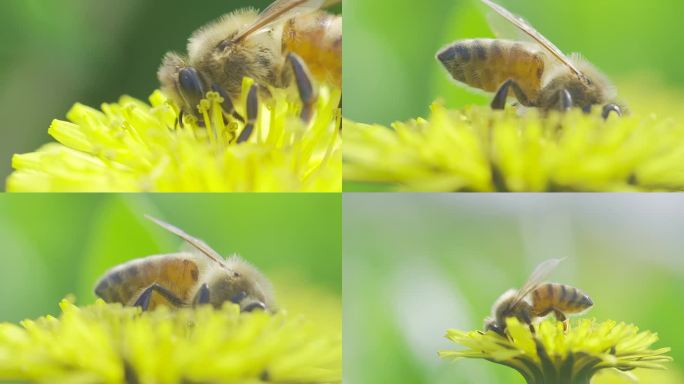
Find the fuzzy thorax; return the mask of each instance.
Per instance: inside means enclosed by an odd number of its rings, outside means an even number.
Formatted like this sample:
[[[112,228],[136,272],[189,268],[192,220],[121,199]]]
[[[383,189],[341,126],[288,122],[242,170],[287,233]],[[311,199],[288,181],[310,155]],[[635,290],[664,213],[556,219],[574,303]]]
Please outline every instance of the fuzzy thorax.
[[[542,83],[543,87],[539,97],[538,105],[544,109],[552,109],[558,102],[558,95],[564,89],[568,91],[571,95],[573,104],[582,108],[598,105],[602,106],[609,103],[616,103],[617,90],[610,80],[591,63],[578,54],[575,53],[570,56],[571,61],[580,71],[585,78],[580,78],[567,67],[560,65],[552,66],[544,76]]]

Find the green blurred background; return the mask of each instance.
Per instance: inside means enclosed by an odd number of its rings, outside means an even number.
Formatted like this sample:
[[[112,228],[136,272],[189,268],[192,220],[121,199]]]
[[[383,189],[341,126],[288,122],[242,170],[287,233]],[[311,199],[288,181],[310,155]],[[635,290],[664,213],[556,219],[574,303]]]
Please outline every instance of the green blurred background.
[[[156,73],[163,56],[169,50],[185,52],[186,40],[195,29],[232,10],[250,6],[262,10],[271,0],[204,0],[200,2],[181,0],[128,0],[106,1],[80,0],[1,0],[0,5],[0,105],[0,179],[4,181],[10,171],[12,154],[30,152],[52,139],[47,135],[48,126],[54,118],[63,119],[69,108],[77,101],[97,108],[104,102],[116,101],[123,93],[144,99],[158,86]],[[341,11],[338,6],[331,11]]]
[[[95,300],[92,289],[96,280],[109,268],[127,260],[154,254],[177,252],[181,246],[181,240],[144,218],[146,213],[164,220],[205,241],[222,255],[237,253],[256,266],[273,281],[278,305],[292,313],[303,313],[313,320],[324,320],[326,328],[341,330],[341,196],[334,194],[173,194],[166,195],[68,194],[45,194],[17,195],[1,194],[0,199],[0,243],[3,247],[0,256],[0,321],[16,321],[48,314],[59,314],[58,302],[68,294],[75,293],[78,304],[89,304]]]
[[[447,329],[480,329],[496,298],[507,289],[521,286],[538,263],[549,258],[567,258],[549,279],[579,287],[591,296],[595,304],[587,315],[601,321],[610,319],[634,323],[641,328],[658,332],[660,339],[654,347],[671,346],[674,361],[665,372],[634,371],[644,383],[670,384],[684,382],[684,334],[682,330],[684,286],[684,199],[681,195],[559,194],[415,194],[347,193],[343,199],[344,375],[348,383],[524,383],[524,379],[511,369],[481,360],[439,361],[437,350],[460,348],[443,337]],[[626,382],[605,376],[598,384]]]
[[[411,0],[346,0],[344,5],[345,33],[343,65],[344,71],[345,117],[360,122],[386,124],[427,114],[429,104],[437,98],[443,98],[449,106],[457,107],[469,103],[489,103],[489,97],[477,94],[455,85],[434,57],[440,48],[458,39],[492,36],[478,0],[426,0],[419,2]],[[684,2],[676,0],[642,1],[604,0],[543,1],[539,0],[497,0],[503,5],[525,18],[566,53],[579,52],[609,75],[616,83],[623,98],[629,103],[633,95],[658,82],[681,88],[684,84],[684,55],[680,54],[684,47],[680,25]],[[633,92],[630,88],[636,81],[639,87]],[[639,110],[631,102],[632,110]]]

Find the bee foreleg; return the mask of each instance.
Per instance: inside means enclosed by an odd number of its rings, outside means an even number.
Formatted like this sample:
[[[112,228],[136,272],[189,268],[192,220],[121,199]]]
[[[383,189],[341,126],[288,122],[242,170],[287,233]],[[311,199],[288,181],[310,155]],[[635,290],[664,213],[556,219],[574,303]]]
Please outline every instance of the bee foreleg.
[[[177,128],[181,128],[183,124],[183,119],[184,113],[182,109],[181,109],[178,116],[177,121],[176,129]]]
[[[622,116],[622,109],[617,104],[611,103],[610,104],[606,104],[603,108],[602,112],[602,116],[605,120],[606,119],[608,118],[611,112],[615,112],[618,116]]]
[[[156,291],[160,294],[172,304],[179,307],[183,304],[182,300],[172,292],[156,283],[154,283],[143,291],[135,302],[133,306],[138,306],[145,310],[149,308],[150,301],[152,293]]]
[[[214,83],[211,88],[215,92],[219,94],[223,100],[221,107],[225,115],[229,115],[243,123],[245,122],[244,118],[235,110],[234,105],[230,97],[226,91],[219,85]]]
[[[245,127],[238,138],[237,142],[240,143],[247,141],[250,137],[254,128],[255,123],[257,118],[258,110],[258,84],[253,84],[250,89],[247,98],[247,103],[246,107],[247,111],[247,121]]]
[[[193,307],[198,305],[207,304],[209,303],[209,290],[207,285],[205,282],[200,288],[196,294],[193,300]]]
[[[312,83],[312,81],[305,63],[300,57],[293,53],[289,53],[286,58],[290,63],[293,71],[297,88],[303,105],[300,117],[303,121],[307,122],[311,119],[313,112],[313,106],[317,98]]]
[[[491,108],[501,110],[505,108],[509,88],[512,88],[515,95],[519,102],[523,105],[529,105],[529,100],[527,96],[522,89],[515,80],[509,79],[501,85],[499,89],[496,93],[494,98],[491,103]]]

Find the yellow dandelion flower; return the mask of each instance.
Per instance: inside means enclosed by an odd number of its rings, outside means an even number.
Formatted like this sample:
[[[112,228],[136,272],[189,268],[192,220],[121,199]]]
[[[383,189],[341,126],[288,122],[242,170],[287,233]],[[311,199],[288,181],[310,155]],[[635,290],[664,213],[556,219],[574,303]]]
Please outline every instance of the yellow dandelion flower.
[[[620,118],[613,116],[605,122],[598,114],[586,115],[576,109],[565,114],[553,113],[543,117],[534,108],[519,116],[513,108],[503,111],[494,111],[484,106],[473,106],[462,109],[448,109],[440,103],[433,103],[429,118],[394,123],[391,127],[344,121],[344,163],[343,176],[346,182],[379,183],[392,188],[425,191],[644,191],[684,189],[684,124],[675,119],[635,114]]]
[[[6,323],[0,324],[0,380],[27,380],[40,383],[241,383],[341,383],[341,335],[322,334],[310,323],[303,319],[282,313],[273,315],[263,312],[241,313],[236,305],[230,304],[217,311],[209,306],[171,312],[164,308],[142,313],[139,308],[125,307],[100,301],[91,306],[80,308],[64,299],[60,304],[62,314],[59,319],[49,316],[33,321],[27,320],[18,325]]]
[[[612,368],[622,371],[629,371],[637,368],[664,369],[663,363],[673,360],[667,355],[671,348],[649,349],[658,339],[657,334],[649,331],[640,331],[636,326],[612,321],[599,322],[587,319],[572,320],[568,331],[564,330],[562,324],[554,319],[547,319],[534,326],[536,334],[532,333],[527,325],[520,322],[515,318],[508,318],[507,323],[507,336],[502,336],[494,332],[464,331],[451,329],[447,331],[447,338],[468,348],[460,351],[440,351],[439,356],[445,359],[477,358],[508,366],[516,370],[531,384],[550,383],[589,384],[592,377],[601,370]]]
[[[302,106],[298,98],[287,90],[271,89],[272,99],[260,101],[256,124],[248,142],[238,143],[239,134],[243,132],[245,124],[237,119],[224,120],[221,110],[222,97],[211,91],[200,104],[204,125],[188,115],[179,124],[179,109],[158,90],[151,95],[149,104],[124,95],[117,103],[103,105],[101,111],[77,103],[67,114],[68,121],[55,120],[47,132],[59,142],[47,144],[35,152],[13,156],[12,163],[15,170],[7,180],[7,190],[12,192],[33,191],[312,191],[341,191],[341,141],[339,133],[340,112],[339,107],[340,91],[320,85],[313,118],[306,124],[298,117]],[[245,103],[244,99],[235,103],[243,117]],[[243,88],[245,96],[253,81],[245,79]]]

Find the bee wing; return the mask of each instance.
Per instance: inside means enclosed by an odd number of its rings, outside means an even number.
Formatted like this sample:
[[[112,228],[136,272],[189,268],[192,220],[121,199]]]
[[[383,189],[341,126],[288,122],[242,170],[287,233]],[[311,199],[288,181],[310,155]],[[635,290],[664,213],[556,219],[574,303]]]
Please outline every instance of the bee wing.
[[[185,232],[179,228],[172,225],[149,215],[145,215],[146,218],[152,221],[163,228],[179,237],[206,256],[220,264],[221,264],[222,256],[201,240],[190,235]]]
[[[561,63],[566,66],[581,79],[585,78],[581,71],[573,64],[563,52],[552,43],[521,17],[515,15],[503,7],[489,0],[480,0],[497,14],[505,19],[508,23],[503,24],[499,22],[500,18],[492,17],[496,15],[488,16],[488,20],[491,27],[497,36],[519,38],[520,32],[529,40],[540,46],[543,50]],[[511,23],[514,28],[510,28]]]
[[[511,307],[523,300],[525,296],[536,288],[564,259],[550,259],[543,262],[537,266],[523,286],[516,292],[516,296],[511,303]]]
[[[256,21],[250,25],[242,32],[237,35],[233,40],[235,42],[239,41],[258,31],[275,24],[292,18],[300,14],[311,12],[326,7],[339,3],[342,0],[276,0],[260,13]]]

